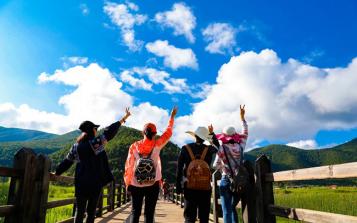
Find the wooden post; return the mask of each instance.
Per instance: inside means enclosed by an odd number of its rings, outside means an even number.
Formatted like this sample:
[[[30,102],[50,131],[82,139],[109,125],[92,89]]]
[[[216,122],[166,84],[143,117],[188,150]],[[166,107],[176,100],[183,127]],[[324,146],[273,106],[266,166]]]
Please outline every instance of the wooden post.
[[[113,181],[111,182],[110,182],[107,188],[108,197],[107,198],[107,205],[109,206],[107,210],[109,211],[107,212],[112,211],[114,210],[113,203],[113,185],[114,181]]]
[[[119,182],[118,190],[117,201],[118,202],[117,207],[121,207],[122,201],[122,182]]]
[[[127,192],[125,187],[123,184],[123,204],[126,204],[127,202]]]
[[[47,206],[49,186],[50,175],[49,173],[51,165],[51,163],[50,159],[46,156],[42,154],[41,154],[37,156],[37,166],[36,164],[37,169],[36,174],[35,185],[34,190],[32,194],[33,195],[31,209],[33,209],[30,214],[36,214],[32,216],[35,218],[35,222],[41,223],[45,223],[46,219]]]
[[[111,203],[111,211],[114,211],[115,207],[115,196],[116,192],[115,187],[115,181],[113,181],[111,185],[111,200],[112,198]]]
[[[272,182],[267,182],[265,179],[265,174],[270,173],[271,173],[271,164],[269,160],[266,155],[261,155],[256,161],[256,207],[257,223],[275,223],[277,218],[273,215],[269,214],[268,207],[269,205],[274,204],[273,186]]]
[[[23,170],[23,177],[17,178],[11,178],[8,196],[8,204],[15,205],[16,210],[16,214],[5,218],[5,223],[16,223],[37,222],[33,218],[34,214],[35,216],[34,210],[31,206],[32,202],[31,203],[35,182],[34,184],[36,173],[36,156],[34,152],[30,149],[26,148],[22,148],[15,154],[13,163],[14,169],[18,169]]]
[[[249,174],[249,184],[244,194],[242,194],[241,202],[243,221],[245,223],[255,223],[256,221],[256,215],[255,211],[256,207],[255,196],[256,198],[255,190],[255,186],[254,169],[252,164],[248,161],[244,161],[244,166],[247,170]]]
[[[219,193],[219,189],[217,183],[217,182],[221,177],[221,175],[219,171],[215,171],[212,176],[212,189],[213,195],[212,193],[213,201],[213,211],[214,223],[218,223],[218,220],[221,215],[222,217],[222,209],[220,205],[218,203],[218,198],[220,197]]]
[[[103,211],[103,198],[104,200],[103,194],[104,190],[103,187],[98,201],[96,216],[97,217],[102,217]]]

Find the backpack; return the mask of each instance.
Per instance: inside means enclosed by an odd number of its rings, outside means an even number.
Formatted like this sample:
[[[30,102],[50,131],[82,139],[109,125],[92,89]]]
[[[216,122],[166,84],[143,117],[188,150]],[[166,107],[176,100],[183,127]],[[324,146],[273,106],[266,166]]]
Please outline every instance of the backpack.
[[[232,174],[228,175],[230,183],[230,189],[232,193],[237,194],[241,194],[245,192],[249,183],[249,175],[247,169],[244,167],[243,162],[243,148],[242,148],[239,143],[238,145],[240,149],[240,158],[239,165],[230,152],[228,153],[230,156],[227,155],[227,148],[224,144],[222,145],[225,156],[226,156],[229,168]],[[238,167],[234,170],[233,170],[230,163],[230,158],[231,156],[231,158],[236,165]]]
[[[189,154],[192,161],[189,164],[187,170],[187,182],[186,186],[188,189],[199,190],[210,190],[211,188],[211,172],[208,163],[204,160],[208,150],[208,147],[206,147],[201,155],[200,159],[196,159],[191,149],[187,144],[186,146],[185,146]]]
[[[156,170],[154,165],[154,161],[151,157],[154,148],[153,148],[150,153],[147,157],[143,157],[142,154],[140,154],[138,150],[137,150],[139,157],[139,159],[137,159],[134,172],[134,175],[136,179],[139,184],[146,184],[150,185],[154,183],[156,178]]]

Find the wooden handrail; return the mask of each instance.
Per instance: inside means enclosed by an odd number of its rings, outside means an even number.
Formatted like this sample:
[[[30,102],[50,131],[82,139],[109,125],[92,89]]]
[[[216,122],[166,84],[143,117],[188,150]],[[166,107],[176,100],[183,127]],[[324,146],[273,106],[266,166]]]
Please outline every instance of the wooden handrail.
[[[60,200],[51,201],[47,202],[46,209],[48,209],[64,206],[72,204],[74,204],[74,203],[76,199],[74,198],[70,198],[66,199]]]
[[[296,208],[282,207],[273,205],[269,205],[268,207],[268,211],[272,214],[278,216],[287,218],[306,222],[327,223],[357,223],[357,217],[355,216],[351,216],[339,214],[311,210]]]
[[[11,215],[14,211],[15,210],[15,206],[13,205],[3,205],[1,206],[0,207],[0,217],[3,217]]]
[[[22,176],[24,171],[19,169],[10,168],[6,167],[0,167],[0,176],[3,177],[20,177]]]
[[[274,173],[269,173],[265,175],[265,180],[269,182],[289,181],[306,180],[327,179],[331,179],[352,178],[357,177],[357,162],[353,162],[349,163],[333,165],[317,167],[308,168],[292,170],[276,172]]]
[[[61,182],[73,184],[74,182],[74,177],[66,176],[59,176],[52,173],[50,173],[50,181],[55,182]]]

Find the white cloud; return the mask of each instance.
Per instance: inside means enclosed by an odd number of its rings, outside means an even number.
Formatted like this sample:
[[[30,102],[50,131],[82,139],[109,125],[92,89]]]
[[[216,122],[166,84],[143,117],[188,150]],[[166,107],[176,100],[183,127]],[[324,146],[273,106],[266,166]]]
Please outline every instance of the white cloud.
[[[177,48],[173,45],[169,45],[169,41],[156,40],[155,42],[147,43],[146,45],[146,49],[150,52],[160,57],[164,57],[164,65],[171,68],[175,70],[181,67],[189,67],[193,69],[198,69],[198,64],[195,53],[190,49],[185,49]]]
[[[43,73],[39,75],[38,82],[41,84],[52,82],[75,87],[73,91],[62,96],[59,100],[59,104],[65,107],[65,114],[60,114],[51,112],[43,111],[33,108],[26,104],[20,105],[18,107],[11,103],[6,103],[0,104],[0,125],[11,127],[34,129],[54,133],[62,134],[77,129],[80,123],[84,120],[90,120],[101,125],[103,127],[119,119],[124,113],[125,107],[130,107],[133,114],[128,120],[128,125],[142,130],[143,125],[148,122],[153,122],[157,125],[159,132],[163,131],[167,125],[169,111],[152,105],[148,101],[138,105],[133,105],[133,97],[128,94],[121,89],[122,84],[115,79],[113,74],[107,69],[101,67],[97,64],[91,64],[87,67],[77,66],[64,70],[57,70],[52,74]]]
[[[184,119],[188,126],[179,127],[186,130],[192,126],[206,125],[213,122],[217,131],[221,131],[225,125],[233,125],[240,129],[241,122],[239,116],[239,104],[245,104],[250,133],[249,142],[256,142],[264,139],[291,142],[313,137],[320,129],[348,129],[357,127],[357,91],[345,90],[357,87],[357,57],[347,67],[341,68],[325,69],[306,65],[290,58],[287,62],[282,62],[273,50],[264,50],[259,53],[251,52],[246,52],[234,57],[227,63],[223,65],[219,71],[216,84],[212,85],[205,99],[194,105],[193,113]]]
[[[133,3],[121,4],[114,3],[110,2],[106,2],[104,7],[104,11],[110,18],[113,24],[119,27],[121,31],[122,38],[126,46],[128,46],[131,51],[139,51],[143,45],[143,41],[135,39],[135,35],[134,26],[143,24],[147,20],[147,16],[142,14],[134,13],[139,10],[139,7]]]
[[[202,32],[204,39],[208,44],[205,48],[205,50],[211,53],[226,54],[226,53],[233,54],[233,49],[236,45],[236,35],[237,31],[234,27],[227,23],[212,23],[207,26]]]
[[[145,80],[136,78],[132,76],[132,74],[128,71],[126,70],[121,73],[120,77],[122,81],[128,83],[133,87],[137,89],[142,89],[151,91],[152,89],[152,84],[146,82]]]
[[[80,65],[87,64],[88,62],[88,57],[72,56],[70,57],[62,57],[61,59],[63,62],[64,67],[66,67],[66,68],[70,66],[76,65]]]
[[[86,16],[90,13],[90,11],[87,5],[83,3],[81,4],[80,5],[80,9],[83,15]]]
[[[153,68],[141,67],[135,67],[133,68],[122,72],[127,80],[122,80],[130,85],[135,88],[147,90],[152,90],[152,84],[162,86],[163,88],[163,92],[169,94],[185,94],[189,95],[194,98],[202,98],[206,96],[207,92],[211,89],[210,85],[206,83],[196,84],[189,86],[186,79],[182,78],[172,78],[168,72],[159,70]],[[143,84],[138,84],[139,80],[141,80],[147,84],[151,84],[150,88],[146,89]],[[138,76],[147,78],[150,83],[147,82],[143,79],[138,78],[134,76]],[[130,83],[129,79],[132,80]]]
[[[183,3],[175,3],[172,8],[171,11],[167,11],[158,13],[155,16],[155,21],[159,23],[162,27],[168,27],[173,28],[174,32],[174,35],[178,36],[179,35],[184,35],[189,42],[193,43],[195,42],[195,38],[192,32],[196,26],[196,18],[193,13],[191,9]]]
[[[317,142],[315,140],[309,139],[311,140],[301,140],[293,142],[286,144],[286,145],[302,149],[308,150],[317,149],[318,147]]]
[[[129,120],[128,118],[127,125],[137,129],[142,130],[144,125],[149,122],[154,123],[156,126],[159,134],[163,132],[167,126],[169,118],[169,111],[150,104],[150,103],[146,102],[132,108],[132,116]]]
[[[225,125],[233,125],[240,129],[239,104],[246,104],[246,117],[249,127],[249,147],[256,146],[262,140],[279,140],[296,144],[302,139],[312,139],[319,130],[340,129],[348,129],[357,127],[357,92],[351,90],[357,83],[357,57],[346,67],[325,69],[307,65],[291,58],[283,63],[273,50],[264,50],[259,53],[251,52],[246,52],[234,57],[219,69],[216,85],[207,86],[205,99],[193,105],[193,114],[177,117],[173,138],[174,142],[180,144],[192,139],[184,131],[193,130],[198,126],[206,126],[212,123],[216,132],[220,132]],[[81,121],[88,119],[98,123],[104,126],[119,118],[124,113],[124,107],[132,106],[133,116],[128,121],[129,126],[141,129],[145,123],[151,121],[157,124],[161,132],[166,127],[169,111],[146,102],[138,105],[133,105],[133,97],[122,90],[122,85],[109,70],[101,67],[96,63],[88,66],[77,66],[64,70],[57,70],[52,74],[42,73],[38,78],[39,83],[53,82],[74,87],[73,91],[65,94],[59,100],[59,104],[65,108],[65,114],[53,113],[32,108],[27,104],[16,106],[11,103],[0,104],[0,125],[15,127],[36,129],[56,133],[63,133],[76,129]],[[161,84],[165,89],[164,81],[182,88],[182,80],[173,78],[169,73],[149,68],[136,68],[130,75],[135,74],[142,78],[147,78],[152,84]],[[314,141],[301,141],[298,147],[313,147]]]

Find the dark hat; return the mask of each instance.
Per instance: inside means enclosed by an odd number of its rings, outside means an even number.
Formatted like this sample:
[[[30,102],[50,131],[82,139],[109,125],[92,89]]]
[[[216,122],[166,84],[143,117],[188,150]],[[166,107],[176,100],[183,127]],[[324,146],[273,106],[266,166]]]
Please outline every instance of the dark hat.
[[[101,125],[95,125],[93,122],[89,121],[85,121],[81,123],[79,127],[79,129],[83,132],[87,132],[92,131],[93,128],[97,128]]]

